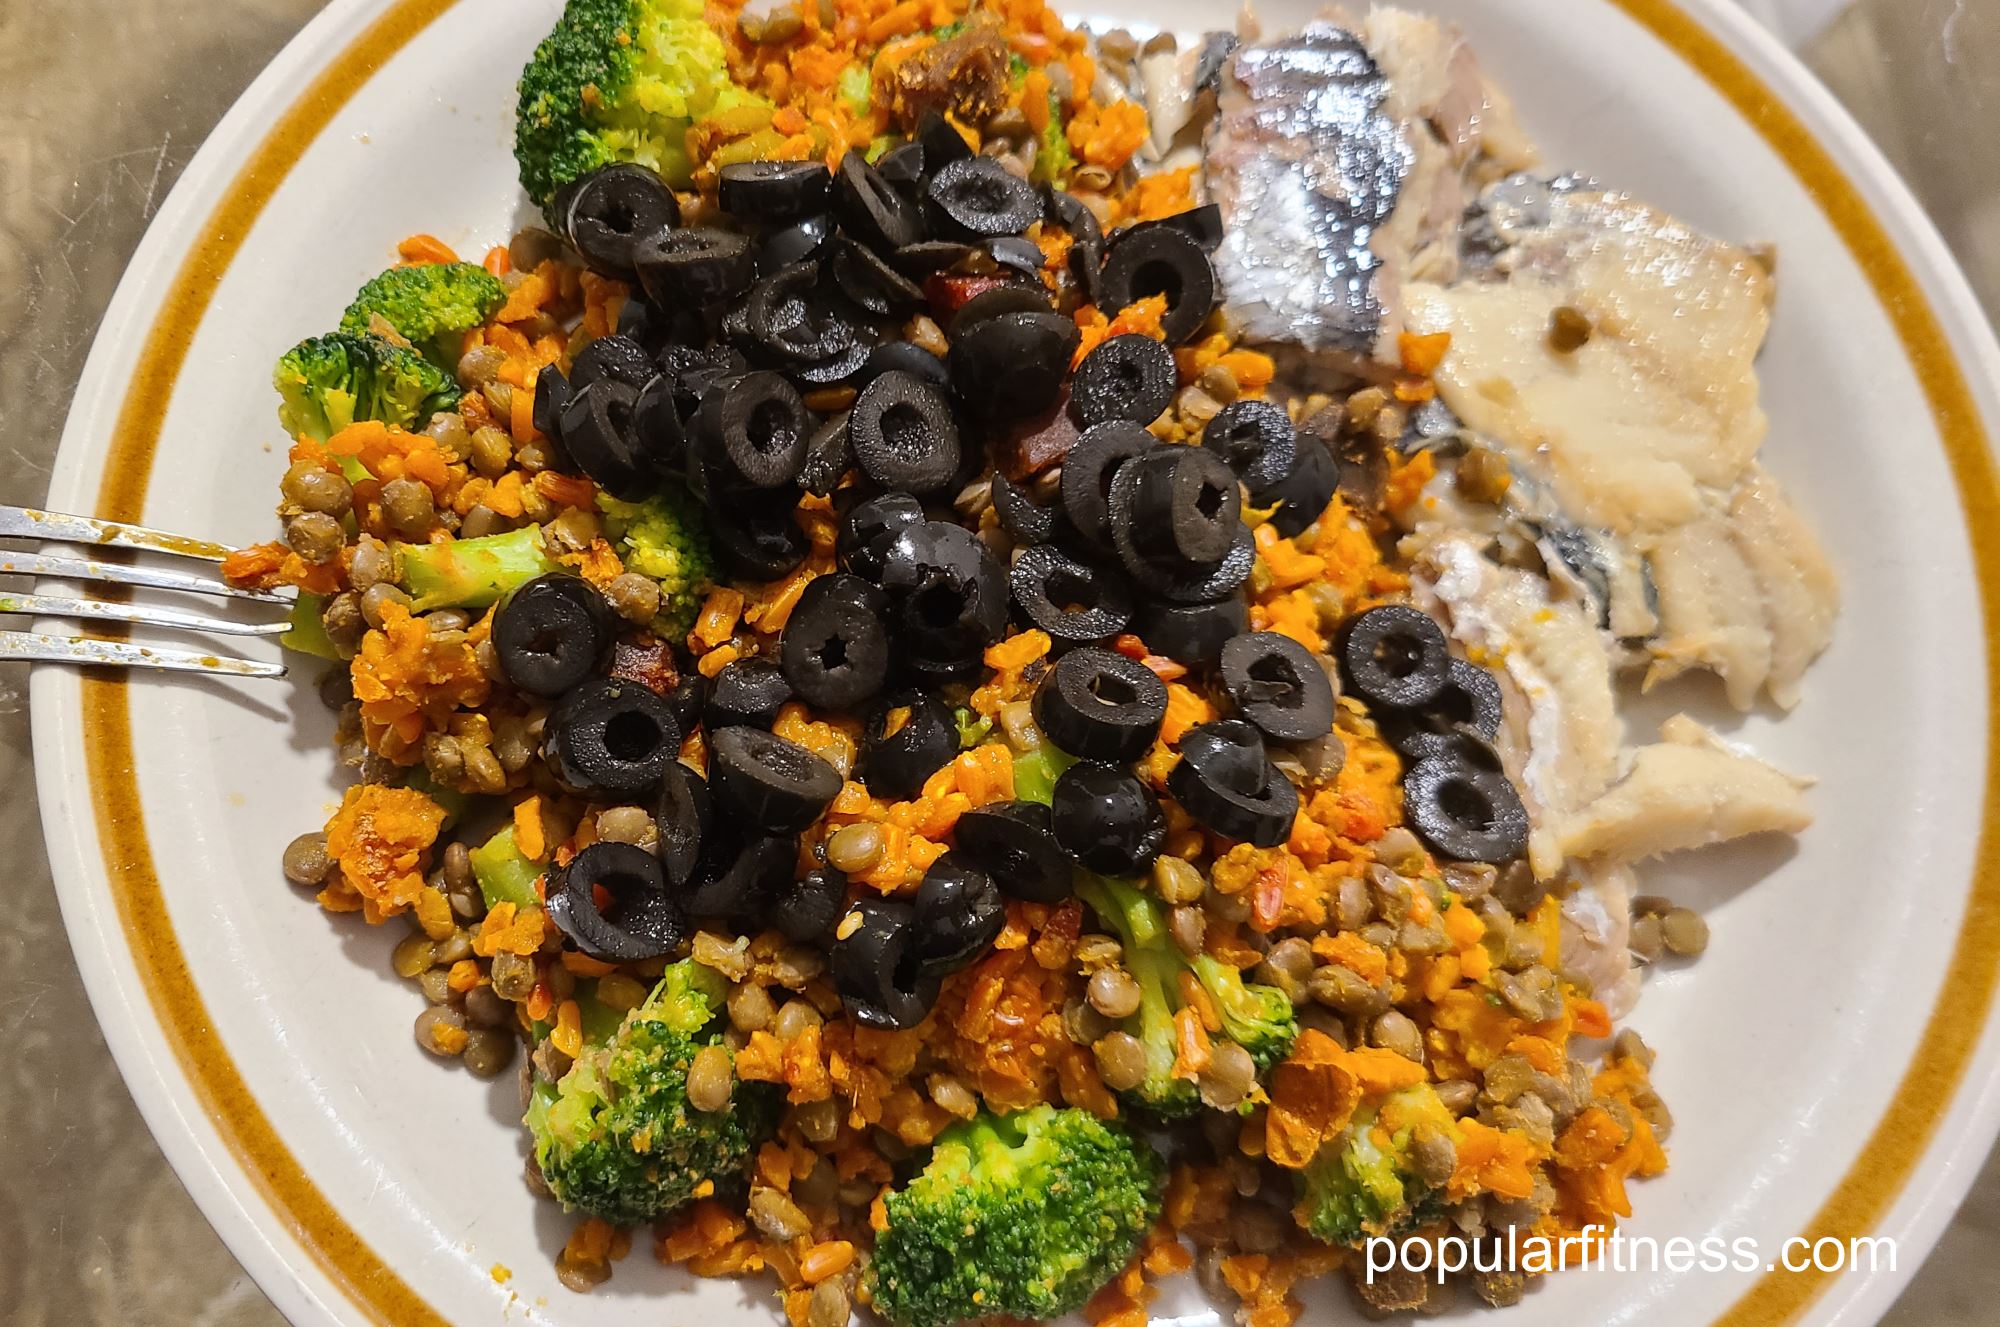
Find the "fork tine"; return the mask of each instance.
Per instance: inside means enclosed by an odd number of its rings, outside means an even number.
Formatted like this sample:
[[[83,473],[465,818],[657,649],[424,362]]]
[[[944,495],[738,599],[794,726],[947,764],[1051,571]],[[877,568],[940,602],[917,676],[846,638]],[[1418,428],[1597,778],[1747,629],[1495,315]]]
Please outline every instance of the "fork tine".
[[[274,636],[288,631],[291,624],[289,618],[263,623],[244,622],[146,605],[101,600],[29,594],[15,595],[0,592],[0,615],[14,614],[47,617],[102,620],[229,635]]]
[[[281,665],[192,652],[155,649],[126,642],[82,639],[50,635],[0,631],[0,660],[129,667],[241,677],[283,677],[287,670]]]
[[[10,506],[0,505],[0,536],[48,540],[79,544],[133,548],[219,562],[232,550],[224,545],[127,524]]]
[[[271,592],[235,588],[215,579],[168,569],[109,563],[51,555],[0,550],[0,573],[74,580],[99,581],[134,586],[175,590],[281,604],[291,603],[289,598]]]

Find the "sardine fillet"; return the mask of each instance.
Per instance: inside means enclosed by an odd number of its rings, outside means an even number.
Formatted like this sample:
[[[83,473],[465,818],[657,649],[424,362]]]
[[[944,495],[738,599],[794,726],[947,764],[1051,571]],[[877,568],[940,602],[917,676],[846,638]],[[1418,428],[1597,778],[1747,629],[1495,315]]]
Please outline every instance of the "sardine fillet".
[[[1530,862],[1538,877],[1548,879],[1560,870],[1563,858],[1548,829],[1597,797],[1617,775],[1624,734],[1613,691],[1611,663],[1602,638],[1577,602],[1554,599],[1546,581],[1524,571],[1499,567],[1484,557],[1470,539],[1448,535],[1430,539],[1417,556],[1419,586],[1444,608],[1452,635],[1504,672],[1526,704],[1526,748],[1518,775],[1536,827],[1530,838]]]
[[[1812,819],[1803,791],[1808,784],[1734,747],[1688,716],[1678,714],[1661,726],[1661,742],[1635,750],[1627,773],[1597,800],[1562,824],[1557,836],[1561,850],[1569,857],[1620,865],[1764,832],[1799,833]]]
[[[1585,863],[1574,869],[1574,888],[1561,901],[1559,965],[1565,973],[1586,983],[1592,997],[1602,1003],[1611,1019],[1623,1018],[1635,1006],[1640,992],[1641,974],[1629,949],[1630,903],[1636,883],[1632,870],[1622,865]]]
[[[1701,514],[1704,488],[1730,490],[1767,433],[1753,364],[1769,326],[1770,278],[1745,251],[1704,238],[1673,219],[1617,194],[1569,193],[1551,196],[1549,226],[1517,232],[1504,280],[1469,280],[1448,287],[1414,284],[1403,293],[1411,332],[1451,334],[1451,348],[1437,376],[1440,392],[1465,424],[1546,473],[1564,510],[1578,523],[1623,534],[1670,528]],[[1593,328],[1588,343],[1566,355],[1551,348],[1549,331],[1559,307],[1581,313]]]

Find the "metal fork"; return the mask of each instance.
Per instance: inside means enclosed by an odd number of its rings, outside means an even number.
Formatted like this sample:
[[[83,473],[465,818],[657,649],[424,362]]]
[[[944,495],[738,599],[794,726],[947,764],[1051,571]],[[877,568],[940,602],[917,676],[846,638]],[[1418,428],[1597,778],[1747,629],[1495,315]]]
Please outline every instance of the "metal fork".
[[[0,575],[88,582],[184,592],[268,605],[289,606],[294,600],[276,593],[232,587],[209,570],[231,551],[222,545],[121,523],[0,505],[0,537],[127,550],[164,556],[200,569],[96,560],[92,558],[0,548]],[[286,674],[285,666],[195,651],[162,649],[127,641],[0,630],[0,660],[132,667],[236,677],[277,677]],[[244,621],[176,609],[113,600],[0,591],[0,614],[71,619],[229,635],[272,636],[288,630],[289,620]]]

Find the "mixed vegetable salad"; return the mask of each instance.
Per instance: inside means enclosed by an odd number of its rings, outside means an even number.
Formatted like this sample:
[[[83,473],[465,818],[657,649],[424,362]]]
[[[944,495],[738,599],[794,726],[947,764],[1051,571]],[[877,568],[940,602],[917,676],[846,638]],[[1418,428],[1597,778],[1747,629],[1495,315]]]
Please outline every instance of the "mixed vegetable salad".
[[[337,321],[278,361],[284,538],[231,558],[232,579],[301,590],[290,647],[320,657],[354,783],[327,824],[286,850],[284,872],[329,911],[407,928],[392,963],[424,993],[418,1043],[488,1078],[520,1064],[530,1187],[577,1218],[558,1270],[578,1291],[604,1280],[642,1231],[659,1259],[707,1276],[769,1275],[796,1327],[834,1327],[866,1309],[900,1327],[1083,1313],[1092,1324],[1140,1327],[1159,1280],[1192,1271],[1250,1327],[1292,1323],[1304,1281],[1356,1267],[1364,1240],[1603,1232],[1630,1211],[1626,1181],[1660,1172],[1671,1119],[1647,1080],[1651,1054],[1565,962],[1561,884],[1529,868],[1530,810],[1500,754],[1503,683],[1418,604],[1399,541],[1439,470],[1434,452],[1401,446],[1452,338],[1404,332],[1386,374],[1296,381],[1217,310],[1223,211],[1196,203],[1194,170],[1147,164],[1145,105],[1108,92],[1104,65],[1141,56],[1125,33],[1090,40],[1035,0],[811,0],[788,6],[573,0],[520,79],[521,182],[548,220],[471,262],[418,235]],[[1371,1309],[1438,1309],[1458,1288],[1510,1305],[1527,1278],[1509,1270],[1354,1281]],[[1700,919],[1663,905],[1650,913],[1657,950],[1699,951]]]

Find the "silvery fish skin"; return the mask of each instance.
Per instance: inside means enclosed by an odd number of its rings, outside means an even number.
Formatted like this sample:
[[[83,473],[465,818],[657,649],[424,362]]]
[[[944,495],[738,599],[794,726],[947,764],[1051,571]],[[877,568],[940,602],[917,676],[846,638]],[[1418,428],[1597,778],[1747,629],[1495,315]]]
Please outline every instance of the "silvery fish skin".
[[[1207,149],[1209,193],[1225,214],[1225,239],[1213,258],[1230,307],[1250,341],[1295,343],[1311,351],[1340,351],[1365,360],[1375,355],[1383,322],[1383,302],[1374,282],[1383,261],[1370,248],[1375,231],[1393,214],[1415,154],[1399,123],[1382,109],[1391,91],[1387,78],[1355,33],[1317,21],[1296,35],[1239,48],[1222,78],[1219,115]]]

